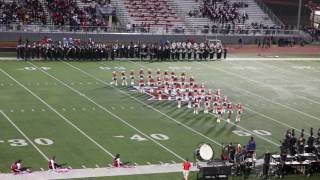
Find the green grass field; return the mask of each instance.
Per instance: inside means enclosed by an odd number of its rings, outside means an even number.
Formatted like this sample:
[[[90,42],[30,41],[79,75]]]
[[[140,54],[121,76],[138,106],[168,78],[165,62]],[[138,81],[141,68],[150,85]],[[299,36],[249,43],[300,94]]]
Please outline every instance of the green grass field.
[[[113,154],[120,153],[123,161],[129,161],[140,165],[155,164],[162,162],[181,162],[183,158],[193,159],[193,152],[199,143],[210,143],[215,149],[217,159],[221,149],[220,144],[225,144],[231,142],[245,144],[252,134],[256,139],[258,157],[262,157],[265,151],[276,152],[286,130],[294,127],[298,133],[303,127],[308,134],[311,126],[316,130],[320,127],[320,91],[320,61],[234,61],[217,62],[173,62],[151,63],[134,61],[90,62],[33,62],[0,61],[0,108],[3,112],[0,116],[1,129],[0,134],[0,172],[9,172],[10,164],[17,159],[22,159],[24,165],[29,166],[36,171],[47,168],[47,158],[55,154],[58,162],[65,163],[75,169],[84,167],[91,168],[108,166],[111,162]],[[125,87],[114,87],[110,85],[112,71],[124,69],[128,71],[133,69],[137,72],[140,68],[148,69],[175,70],[179,74],[183,71],[195,77],[196,81],[205,83],[209,88],[215,89],[220,88],[223,95],[227,95],[233,103],[241,102],[244,107],[244,113],[240,123],[216,123],[216,118],[210,114],[193,115],[192,110],[185,107],[176,109],[176,103],[167,101],[149,101],[147,96],[136,92],[131,92]],[[176,179],[176,175],[168,176]]]

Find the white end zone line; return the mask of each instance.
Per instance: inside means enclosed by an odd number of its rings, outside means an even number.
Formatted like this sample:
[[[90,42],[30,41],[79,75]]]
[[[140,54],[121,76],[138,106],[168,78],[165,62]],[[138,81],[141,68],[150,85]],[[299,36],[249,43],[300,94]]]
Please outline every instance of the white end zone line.
[[[13,77],[2,69],[0,67],[0,71],[15,82],[23,88],[33,96],[45,105],[51,110],[54,112],[61,118],[66,122],[69,124],[78,131],[92,142],[103,151],[107,154],[113,158],[114,158],[114,155],[103,147],[88,135],[74,124],[69,120],[61,114],[55,109],[41,98],[29,89],[26,87]]]
[[[63,61],[61,62],[63,62],[69,66],[75,69],[76,69],[84,74],[85,74],[90,77],[110,87],[115,89],[121,93],[142,104],[159,113],[171,120],[182,126],[196,134],[203,137],[208,140],[216,144],[217,145],[222,147],[222,144],[216,141],[201,133],[186,125],[173,118],[162,112],[158,110],[146,103],[134,97],[120,89],[117,88],[111,85],[107,82],[106,82],[83,70],[70,64],[70,63]]]
[[[97,106],[115,118],[119,120],[126,125],[133,129],[147,138],[151,141],[158,145],[164,149],[169,152],[176,157],[183,161],[184,159],[179,155],[162,144],[150,137],[146,134],[126,121],[120,117],[110,111],[103,106],[93,100],[86,95],[82,93],[76,89],[68,85],[64,82],[57,78],[45,71],[39,68],[41,72],[54,79],[68,88],[77,94],[81,96]],[[38,67],[33,64],[29,62],[28,63],[35,67]]]
[[[229,124],[231,124],[239,128],[252,134],[272,144],[276,146],[280,146],[281,145],[264,137],[245,128],[239,125],[232,122],[229,122]],[[138,63],[130,61],[130,62],[142,67],[147,68],[149,67],[142,65],[141,65]],[[216,117],[217,117],[216,115],[210,112],[209,114],[211,114],[215,116]],[[227,122],[227,120],[226,120],[222,118],[221,118],[223,121]]]
[[[47,161],[49,161],[49,158],[35,145],[24,133],[10,118],[1,110],[0,109],[0,113],[9,121],[22,136],[24,136],[24,138],[26,138],[29,142]]]

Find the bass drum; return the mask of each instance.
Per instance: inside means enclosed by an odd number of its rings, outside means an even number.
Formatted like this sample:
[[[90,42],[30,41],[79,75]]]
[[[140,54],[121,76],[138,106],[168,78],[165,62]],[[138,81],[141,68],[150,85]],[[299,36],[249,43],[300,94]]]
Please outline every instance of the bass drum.
[[[195,156],[197,160],[202,161],[209,161],[213,159],[214,153],[212,146],[209,144],[200,144],[195,151]]]

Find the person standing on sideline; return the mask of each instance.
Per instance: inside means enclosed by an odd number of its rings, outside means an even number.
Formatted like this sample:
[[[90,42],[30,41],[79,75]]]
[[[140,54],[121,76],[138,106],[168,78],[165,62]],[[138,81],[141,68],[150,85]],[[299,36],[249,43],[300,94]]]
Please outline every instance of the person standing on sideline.
[[[191,164],[188,160],[187,158],[183,163],[183,178],[184,180],[188,180],[189,172],[191,165]]]

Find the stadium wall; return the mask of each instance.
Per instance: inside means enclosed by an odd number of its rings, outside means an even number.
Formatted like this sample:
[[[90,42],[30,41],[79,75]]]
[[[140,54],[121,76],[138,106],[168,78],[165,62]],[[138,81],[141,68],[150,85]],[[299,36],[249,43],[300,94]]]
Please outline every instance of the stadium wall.
[[[199,42],[205,41],[207,39],[217,39],[221,40],[225,44],[237,44],[239,39],[241,38],[244,44],[254,44],[257,39],[266,37],[266,35],[233,35],[227,34],[229,35],[224,34],[210,35],[185,35],[181,34],[169,35],[145,34],[133,33],[69,33],[65,32],[57,33],[58,32],[52,33],[40,33],[22,32],[24,33],[18,32],[0,32],[0,42],[13,42],[17,41],[20,36],[23,40],[27,38],[32,41],[38,41],[44,37],[52,38],[54,40],[61,40],[66,37],[69,38],[75,38],[87,40],[88,38],[92,38],[95,42],[112,42],[116,41],[123,42],[129,42],[133,41],[134,42],[138,41],[143,42],[159,42],[168,40],[171,41],[178,41],[195,40]],[[279,38],[289,38],[294,36],[289,34],[287,35],[283,34],[281,35],[272,35],[276,40]]]

